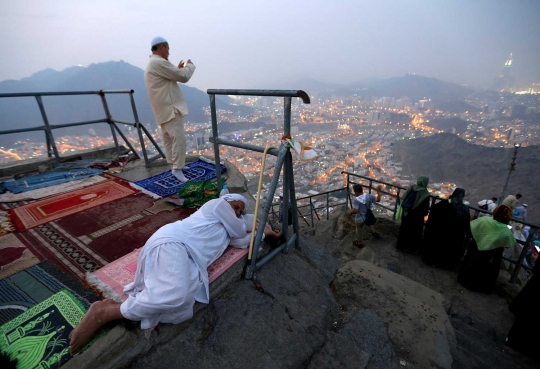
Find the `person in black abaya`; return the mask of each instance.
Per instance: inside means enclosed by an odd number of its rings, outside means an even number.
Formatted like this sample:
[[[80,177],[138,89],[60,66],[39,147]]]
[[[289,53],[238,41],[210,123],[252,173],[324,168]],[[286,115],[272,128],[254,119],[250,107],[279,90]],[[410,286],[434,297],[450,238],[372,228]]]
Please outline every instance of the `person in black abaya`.
[[[506,342],[506,345],[540,362],[540,319],[539,315],[540,309],[540,262],[537,262],[532,270],[533,276],[527,283],[509,307],[511,312],[515,314],[515,321],[509,332]]]
[[[429,208],[429,203],[430,195],[427,189],[429,178],[426,176],[419,176],[416,185],[411,185],[405,194],[400,205],[401,218],[402,218],[397,241],[396,248],[404,251],[416,253],[420,250],[423,232],[424,222],[424,217],[428,214]]]
[[[458,275],[458,283],[472,291],[487,293],[493,292],[499,273],[500,266],[504,249],[514,246],[516,242],[512,232],[507,225],[511,218],[512,210],[506,206],[502,205],[493,210],[493,217],[482,217],[470,222],[472,238],[468,245],[465,257],[461,265]]]
[[[464,204],[465,190],[457,187],[448,200],[443,200],[432,206],[426,226],[422,251],[422,259],[426,264],[449,269],[455,267],[461,260],[465,252],[465,243],[470,233],[470,216],[469,207]]]

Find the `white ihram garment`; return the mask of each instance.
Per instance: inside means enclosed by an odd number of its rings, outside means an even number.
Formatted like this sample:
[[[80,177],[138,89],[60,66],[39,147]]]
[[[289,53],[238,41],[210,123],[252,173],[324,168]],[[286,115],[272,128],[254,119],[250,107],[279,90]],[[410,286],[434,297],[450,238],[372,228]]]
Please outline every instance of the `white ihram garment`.
[[[251,225],[253,215],[237,217],[230,204],[222,198],[209,201],[188,218],[163,226],[150,237],[140,253],[134,282],[125,286],[124,292],[129,298],[121,304],[120,311],[125,318],[136,321],[141,321],[141,329],[148,329],[160,323],[178,323],[190,319],[193,315],[194,302],[209,303],[208,266],[221,256],[228,245],[244,249],[249,245]]]

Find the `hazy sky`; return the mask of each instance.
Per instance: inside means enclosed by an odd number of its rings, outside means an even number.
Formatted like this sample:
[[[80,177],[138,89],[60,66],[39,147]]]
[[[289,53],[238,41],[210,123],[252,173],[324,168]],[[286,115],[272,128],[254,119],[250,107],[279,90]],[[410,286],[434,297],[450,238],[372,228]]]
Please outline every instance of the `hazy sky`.
[[[61,70],[76,64],[87,65],[113,60],[122,60],[144,69],[150,53],[150,40],[157,35],[165,37],[170,43],[170,59],[175,65],[182,59],[191,58],[198,68],[189,84],[203,90],[210,88],[266,88],[276,81],[294,81],[304,78],[313,78],[324,82],[347,83],[368,77],[393,77],[413,73],[464,84],[487,85],[499,74],[510,52],[514,54],[514,69],[518,82],[540,82],[540,0],[346,0],[319,1],[287,0],[240,0],[216,1],[194,0],[149,1],[137,0],[1,0],[0,5],[0,49],[2,53],[0,68],[0,81],[7,79],[21,79],[46,68]]]

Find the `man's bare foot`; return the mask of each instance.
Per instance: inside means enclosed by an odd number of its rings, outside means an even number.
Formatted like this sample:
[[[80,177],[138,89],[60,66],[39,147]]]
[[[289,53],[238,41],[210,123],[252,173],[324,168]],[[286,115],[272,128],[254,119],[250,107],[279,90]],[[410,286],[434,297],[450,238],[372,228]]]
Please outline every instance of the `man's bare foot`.
[[[97,330],[109,322],[123,317],[120,312],[120,306],[121,304],[110,299],[106,299],[106,300],[93,303],[81,321],[69,335],[70,341],[70,353],[72,356],[88,343]]]

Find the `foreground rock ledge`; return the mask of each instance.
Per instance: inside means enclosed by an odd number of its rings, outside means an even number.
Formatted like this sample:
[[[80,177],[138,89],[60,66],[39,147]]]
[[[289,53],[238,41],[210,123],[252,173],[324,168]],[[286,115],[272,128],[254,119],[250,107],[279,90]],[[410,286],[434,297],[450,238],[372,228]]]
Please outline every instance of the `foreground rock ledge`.
[[[256,282],[238,279],[208,306],[201,304],[190,321],[177,325],[163,324],[147,338],[138,328],[118,326],[83,355],[77,356],[67,363],[63,368],[172,368],[321,368],[404,368],[398,362],[406,360],[408,368],[451,368],[448,338],[454,334],[442,309],[440,295],[403,277],[361,261],[349,262],[338,273],[336,260],[321,246],[301,237],[301,251],[293,250],[284,255],[279,255],[256,274]],[[411,333],[395,322],[400,319],[411,323]],[[337,301],[331,288],[335,284]]]
[[[444,308],[442,295],[407,278],[376,266],[366,261],[356,260],[347,263],[338,271],[335,282],[336,299],[348,310],[365,309],[372,309],[376,311],[388,329],[388,333],[401,360],[420,368],[452,368],[451,346],[456,344],[455,334]]]

